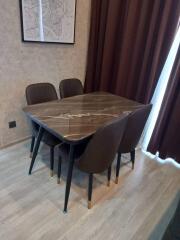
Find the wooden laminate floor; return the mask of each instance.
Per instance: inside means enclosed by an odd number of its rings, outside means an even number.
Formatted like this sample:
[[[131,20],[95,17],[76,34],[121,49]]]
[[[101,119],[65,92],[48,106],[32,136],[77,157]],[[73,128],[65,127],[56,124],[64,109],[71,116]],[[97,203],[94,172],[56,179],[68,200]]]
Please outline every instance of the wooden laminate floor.
[[[169,164],[161,164],[149,158],[139,151],[137,153],[136,163],[134,172],[131,169],[131,164],[126,164],[121,169],[119,183],[117,186],[114,182],[114,172],[113,170],[111,185],[108,189],[106,185],[106,174],[95,175],[93,198],[93,209],[87,210],[87,176],[76,169],[74,170],[71,192],[69,202],[69,210],[67,215],[62,212],[63,208],[67,163],[63,162],[62,177],[61,185],[56,185],[56,176],[50,179],[49,172],[49,152],[47,147],[43,146],[38,156],[32,176],[27,176],[30,161],[29,156],[29,140],[0,151],[0,240],[37,240],[41,239],[46,240],[95,240],[112,240],[116,239],[125,240],[144,240],[149,239],[156,240],[160,239],[175,210],[180,193],[180,170]],[[128,160],[128,156],[124,156],[124,161]]]

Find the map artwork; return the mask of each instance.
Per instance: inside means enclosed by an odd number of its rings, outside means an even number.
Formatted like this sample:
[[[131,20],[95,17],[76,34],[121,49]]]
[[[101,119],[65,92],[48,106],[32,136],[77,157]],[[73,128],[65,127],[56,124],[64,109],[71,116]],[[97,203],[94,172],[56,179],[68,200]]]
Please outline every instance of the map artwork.
[[[75,14],[75,10],[76,0],[21,0],[22,17],[23,25],[23,40],[26,41],[51,42],[68,43],[74,43],[74,36]]]

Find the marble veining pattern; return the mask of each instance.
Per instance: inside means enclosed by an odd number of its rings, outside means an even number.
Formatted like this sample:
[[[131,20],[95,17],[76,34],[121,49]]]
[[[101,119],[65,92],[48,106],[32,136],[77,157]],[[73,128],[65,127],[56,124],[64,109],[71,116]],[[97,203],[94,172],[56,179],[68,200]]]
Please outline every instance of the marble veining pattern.
[[[91,135],[101,126],[114,118],[116,118],[123,114],[128,113],[142,106],[142,104],[136,102],[128,99],[107,93],[101,92],[97,92],[95,93],[87,94],[50,102],[25,107],[24,110],[30,118],[40,123],[47,129],[49,129],[56,133],[59,136],[69,141],[75,141],[80,140],[86,137]]]

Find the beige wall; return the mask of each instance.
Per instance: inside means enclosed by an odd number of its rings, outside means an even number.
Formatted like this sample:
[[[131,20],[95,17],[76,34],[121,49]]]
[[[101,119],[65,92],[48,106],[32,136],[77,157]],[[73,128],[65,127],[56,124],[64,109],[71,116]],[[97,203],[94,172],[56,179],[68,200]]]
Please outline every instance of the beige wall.
[[[59,81],[64,78],[72,77],[76,77],[84,81],[86,61],[89,27],[90,5],[90,0],[77,0],[76,23],[76,41],[75,45],[63,45],[43,44],[21,43],[21,31],[19,11],[19,0],[1,0],[0,3],[0,147],[4,146],[29,136],[29,129],[25,115],[22,111],[22,107],[26,104],[25,99],[25,89],[28,84],[39,82],[52,82],[58,90]],[[13,129],[8,129],[8,121],[17,120],[17,127]]]

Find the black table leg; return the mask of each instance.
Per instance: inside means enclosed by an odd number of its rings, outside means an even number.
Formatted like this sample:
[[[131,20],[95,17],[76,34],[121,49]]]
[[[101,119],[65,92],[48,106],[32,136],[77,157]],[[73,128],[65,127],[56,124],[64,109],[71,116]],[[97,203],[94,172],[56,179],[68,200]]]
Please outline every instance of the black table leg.
[[[118,153],[117,163],[116,170],[116,178],[115,183],[118,184],[119,173],[121,161],[121,153]]]
[[[130,152],[132,165],[132,169],[134,169],[135,159],[135,150],[134,150]]]
[[[35,141],[35,136],[32,136],[31,144],[30,153],[30,158],[32,158],[33,152]]]
[[[62,161],[61,156],[59,156],[58,164],[58,168],[57,179],[57,184],[60,184],[61,173],[61,169]]]
[[[74,151],[74,146],[72,145],[70,146],[69,161],[68,172],[67,176],[66,185],[65,196],[64,209],[64,213],[67,213],[67,208],[70,191],[71,185],[72,176],[74,161],[74,155],[73,157]]]
[[[50,149],[50,176],[53,177],[54,171],[54,146],[51,146]]]
[[[107,186],[109,187],[110,186],[110,182],[111,178],[112,167],[110,166],[108,169],[108,179]]]
[[[35,146],[33,152],[33,154],[29,170],[29,176],[31,174],[34,163],[38,152],[40,143],[43,136],[44,130],[41,126],[39,129],[38,135]]]
[[[91,173],[90,172],[89,177],[88,192],[88,209],[91,209],[92,203],[91,205],[92,194],[93,180],[93,174]]]

